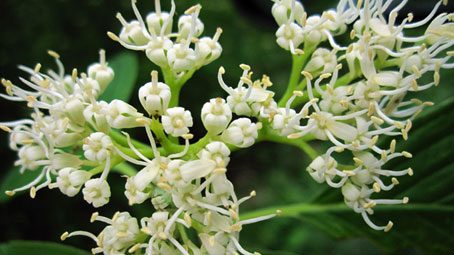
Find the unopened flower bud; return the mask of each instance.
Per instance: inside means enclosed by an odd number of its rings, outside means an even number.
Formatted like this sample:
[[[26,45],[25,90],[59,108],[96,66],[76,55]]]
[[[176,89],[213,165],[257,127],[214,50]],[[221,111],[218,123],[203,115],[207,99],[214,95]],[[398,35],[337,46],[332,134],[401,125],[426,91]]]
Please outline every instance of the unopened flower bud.
[[[232,113],[229,107],[226,103],[224,99],[220,98],[210,99],[210,102],[205,103],[202,108],[201,114],[201,118],[204,125],[207,131],[215,135],[220,133],[225,130],[232,118]]]
[[[152,73],[152,81],[147,83],[140,88],[138,93],[139,95],[139,99],[143,107],[149,115],[162,115],[166,110],[169,104],[171,97],[171,92],[169,86],[164,83],[158,81],[158,74],[155,70]]]

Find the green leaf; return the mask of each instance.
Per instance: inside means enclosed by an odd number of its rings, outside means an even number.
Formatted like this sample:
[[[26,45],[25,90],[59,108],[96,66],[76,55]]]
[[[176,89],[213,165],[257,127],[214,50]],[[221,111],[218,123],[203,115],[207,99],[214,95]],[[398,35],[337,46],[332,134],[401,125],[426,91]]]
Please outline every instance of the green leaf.
[[[24,241],[18,240],[16,241],[10,241],[7,243],[0,244],[0,255],[89,255],[90,253],[70,246],[57,243],[38,241]]]
[[[128,102],[130,98],[135,87],[139,68],[137,55],[133,53],[129,52],[122,52],[113,57],[109,62],[109,66],[114,70],[115,76],[113,80],[101,96],[100,99],[109,102],[115,99],[124,100],[122,101]]]
[[[419,254],[450,254],[454,238],[452,234],[454,230],[454,196],[452,192],[452,183],[454,183],[454,136],[451,123],[454,118],[454,97],[438,104],[419,116],[414,122],[408,141],[398,144],[398,149],[410,151],[413,155],[412,159],[399,158],[387,163],[386,168],[399,170],[410,167],[414,168],[414,176],[406,176],[399,178],[400,184],[389,192],[381,192],[374,197],[400,199],[405,196],[410,197],[410,203],[406,205],[385,205],[374,207],[375,213],[371,217],[374,222],[380,225],[386,225],[388,220],[394,221],[394,228],[387,233],[370,229],[363,221],[360,215],[355,213],[343,203],[340,191],[329,187],[325,184],[321,184],[314,188],[313,179],[300,189],[300,203],[272,207],[264,210],[243,214],[242,217],[249,218],[274,213],[278,208],[283,211],[282,219],[277,221],[282,221],[281,226],[274,226],[273,233],[283,229],[288,233],[292,226],[319,231],[332,240],[339,240],[347,238],[366,238],[387,253],[400,254],[408,254],[410,250]],[[299,246],[288,240],[279,245],[283,247],[291,247],[296,250],[307,249],[308,240],[318,241],[304,232],[300,232]],[[289,217],[294,219],[289,226],[284,223]],[[386,140],[383,145],[390,144]]]
[[[3,203],[8,201],[12,198],[4,193],[9,190],[12,190],[16,188],[21,187],[29,183],[35,179],[41,172],[40,168],[34,171],[25,171],[22,175],[19,171],[19,167],[15,167],[11,169],[10,169],[3,179],[1,179],[0,186],[0,203]],[[15,195],[26,193],[26,191],[22,192],[20,192]]]

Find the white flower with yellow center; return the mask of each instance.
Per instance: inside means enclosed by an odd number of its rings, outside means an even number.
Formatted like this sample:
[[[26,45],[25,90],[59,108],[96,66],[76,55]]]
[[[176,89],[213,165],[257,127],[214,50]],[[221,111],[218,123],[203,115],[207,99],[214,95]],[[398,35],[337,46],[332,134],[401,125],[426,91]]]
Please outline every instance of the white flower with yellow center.
[[[182,107],[174,107],[166,110],[164,115],[161,118],[162,124],[164,129],[166,133],[171,135],[175,137],[178,137],[183,135],[189,133],[189,127],[192,127],[193,123],[192,117],[190,111],[186,110]]]
[[[92,161],[101,162],[105,161],[107,157],[110,157],[111,152],[112,154],[113,145],[112,141],[109,136],[101,132],[92,133],[92,134],[84,140],[83,151],[84,149],[84,155],[87,159]]]
[[[239,118],[241,119],[234,120],[229,126],[222,134],[222,138],[224,142],[234,145],[238,147],[245,148],[253,145],[258,136],[258,130],[261,129],[262,125],[261,123],[252,123],[250,119],[246,118]]]
[[[84,200],[91,204],[95,207],[100,207],[108,203],[111,195],[110,187],[106,180],[104,179],[98,178],[94,178],[96,179],[91,179],[86,182],[84,186],[85,186],[82,190],[82,192],[84,196]]]

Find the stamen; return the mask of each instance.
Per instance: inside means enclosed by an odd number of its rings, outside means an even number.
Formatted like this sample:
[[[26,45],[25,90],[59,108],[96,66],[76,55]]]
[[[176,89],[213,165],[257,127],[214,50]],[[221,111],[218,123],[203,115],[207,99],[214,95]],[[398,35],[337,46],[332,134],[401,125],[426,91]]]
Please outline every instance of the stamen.
[[[233,243],[236,248],[241,254],[246,255],[254,255],[254,254],[247,251],[240,245],[237,239],[232,236],[230,236],[230,239]],[[292,0],[294,1],[296,0]]]
[[[75,231],[70,233],[66,232],[63,233],[60,238],[63,242],[65,240],[69,237],[76,236],[85,236],[91,239],[97,243],[98,243],[98,241],[97,237],[93,234],[89,232],[85,231]]]
[[[126,136],[128,145],[138,157],[144,161],[144,162],[151,163],[151,160],[150,160],[141,153],[133,144],[131,140],[130,135],[126,132],[122,132],[122,134],[124,134]]]
[[[105,180],[106,179],[108,174],[110,170],[111,164],[111,159],[110,152],[106,159],[104,168],[100,178],[101,180]]]
[[[221,66],[218,71],[218,83],[220,84],[221,88],[225,90],[229,95],[233,95],[234,94],[234,90],[225,83],[222,76],[224,73],[225,75],[225,71],[224,67]]]
[[[156,157],[159,161],[160,159],[160,154],[157,148],[155,140],[151,132],[149,125],[145,125],[145,127],[146,133],[150,142],[155,159]]]
[[[379,230],[379,231],[382,230],[386,232],[387,232],[392,228],[393,224],[390,220],[386,226],[378,226],[373,223],[368,216],[368,215],[365,211],[361,213],[362,216],[367,225],[369,225],[372,229]]]
[[[41,172],[34,180],[27,184],[21,187],[15,189],[11,191],[9,190],[5,191],[5,194],[9,196],[12,196],[17,192],[29,189],[32,187],[33,187],[41,181],[44,176],[46,171],[43,169]]]
[[[165,21],[161,29],[160,34],[162,36],[163,36],[165,31],[166,31],[168,26],[169,26],[171,20],[173,20],[173,17],[175,13],[176,8],[174,0],[172,0],[171,3],[171,9],[169,15],[169,16]],[[156,0],[158,1],[160,0]]]
[[[188,133],[189,134],[186,134],[182,135],[182,138],[185,139],[185,145],[184,150],[178,153],[174,154],[168,156],[169,159],[176,158],[180,158],[184,156],[188,152],[189,148],[190,145],[189,140],[193,138],[193,135]]]
[[[124,18],[121,13],[118,12],[116,15],[116,18],[119,20],[123,27],[127,27],[129,24]]]
[[[176,248],[184,255],[189,255],[188,251],[186,251],[182,245],[175,239],[171,237],[169,239]]]
[[[175,222],[176,220],[179,216],[184,210],[184,207],[180,207],[171,217],[168,221],[165,227],[164,232],[167,236],[169,233],[170,229]]]

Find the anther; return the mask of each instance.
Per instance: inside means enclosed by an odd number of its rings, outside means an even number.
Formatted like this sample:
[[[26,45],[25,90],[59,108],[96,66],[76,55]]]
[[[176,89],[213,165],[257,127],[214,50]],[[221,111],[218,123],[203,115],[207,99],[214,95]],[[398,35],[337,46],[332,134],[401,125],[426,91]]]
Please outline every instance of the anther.
[[[110,32],[107,32],[108,37],[114,41],[120,41],[119,37],[113,33],[109,31]]]
[[[69,233],[68,232],[64,232],[60,237],[60,238],[63,242],[66,238],[67,240],[67,238],[69,235]]]
[[[99,215],[99,213],[98,212],[94,212],[91,216],[90,221],[92,224],[95,220],[96,222],[96,220]]]
[[[389,232],[393,226],[393,222],[391,221],[390,220],[384,230],[384,232]]]
[[[402,154],[403,156],[408,158],[412,158],[412,154],[406,151],[403,151]]]
[[[241,64],[239,65],[242,70],[247,71],[251,70],[251,67],[249,65],[245,64]]]
[[[57,59],[61,58],[60,57],[60,55],[54,51],[50,50],[48,50],[47,53],[51,56]]]
[[[36,196],[36,186],[35,188],[34,186],[30,188],[30,196],[33,200]]]

